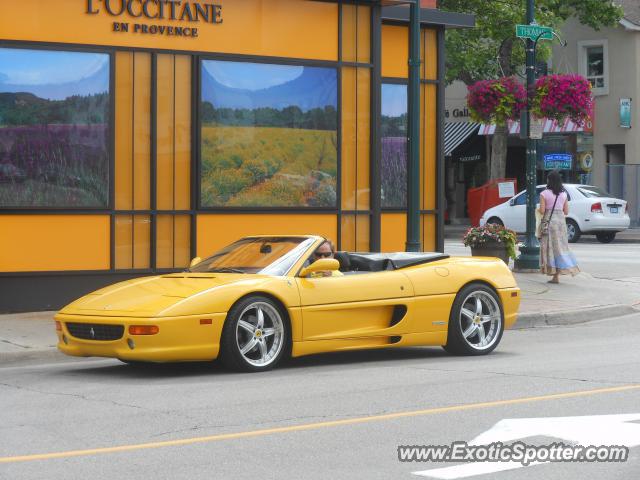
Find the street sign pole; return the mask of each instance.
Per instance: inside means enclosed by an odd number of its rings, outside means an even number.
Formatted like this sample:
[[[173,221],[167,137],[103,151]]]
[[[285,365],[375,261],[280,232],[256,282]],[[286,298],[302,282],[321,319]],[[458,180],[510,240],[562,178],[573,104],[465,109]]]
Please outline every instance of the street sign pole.
[[[408,130],[409,150],[407,183],[407,229],[406,252],[421,252],[420,229],[420,155],[419,146],[420,130],[420,3],[416,0],[410,5],[410,36],[408,102]]]
[[[516,270],[539,270],[539,257],[540,251],[538,242],[535,236],[535,196],[537,181],[537,141],[531,138],[530,129],[530,114],[532,93],[535,80],[535,49],[536,43],[533,38],[527,37],[526,44],[527,96],[527,114],[528,118],[526,148],[526,171],[527,193],[526,216],[526,232],[525,245],[521,249],[521,254],[516,263]],[[534,0],[527,0],[526,22],[530,25],[535,25],[534,6]],[[543,39],[544,31],[538,30],[538,37]]]

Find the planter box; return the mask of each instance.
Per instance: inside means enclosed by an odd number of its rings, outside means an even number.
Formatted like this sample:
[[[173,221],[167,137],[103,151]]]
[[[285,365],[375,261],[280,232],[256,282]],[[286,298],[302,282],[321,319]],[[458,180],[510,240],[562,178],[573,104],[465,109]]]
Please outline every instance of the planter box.
[[[472,256],[478,256],[495,257],[499,258],[504,261],[508,266],[509,262],[509,257],[505,246],[503,243],[495,241],[488,241],[481,245],[475,247],[471,247]]]

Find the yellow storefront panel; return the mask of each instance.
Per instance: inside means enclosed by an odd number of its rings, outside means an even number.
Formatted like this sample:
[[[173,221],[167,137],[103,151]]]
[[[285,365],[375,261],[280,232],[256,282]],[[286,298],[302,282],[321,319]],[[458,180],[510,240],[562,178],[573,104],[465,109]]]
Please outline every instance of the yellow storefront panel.
[[[370,188],[370,87],[370,69],[358,68],[356,72],[357,80],[357,148],[356,189],[357,189],[356,204],[355,206],[357,210],[368,210],[370,205],[370,200],[369,196]]]
[[[156,262],[157,268],[173,268],[174,264],[174,237],[175,233],[174,224],[174,217],[170,215],[158,215],[156,221],[156,229],[157,233],[156,238],[157,245],[156,250]]]
[[[133,135],[134,181],[134,209],[143,210],[150,208],[150,186],[151,112],[151,55],[147,53],[135,52],[134,57],[134,97],[133,120],[134,130]]]
[[[304,234],[321,235],[337,243],[337,219],[335,215],[327,214],[282,214],[199,214],[197,220],[197,255],[204,257],[242,237],[254,235],[299,235]]]
[[[436,80],[438,75],[438,59],[437,36],[437,32],[432,29],[423,30],[422,37],[424,42],[422,50],[423,62],[422,77],[429,80]]]
[[[7,272],[32,271],[97,270],[109,269],[110,265],[109,240],[110,236],[109,216],[105,215],[2,215],[0,219],[0,271]]]
[[[145,269],[150,268],[150,251],[151,229],[151,221],[149,215],[117,215],[115,219],[115,268],[119,270],[128,269]]]
[[[427,210],[432,210],[436,208],[436,172],[437,156],[436,125],[437,119],[436,115],[437,109],[437,85],[428,84],[421,87],[423,92],[422,96],[424,103],[424,113],[423,117],[424,125],[422,142],[423,156],[421,174],[424,184],[422,203],[422,209]]]
[[[343,215],[341,219],[341,242],[340,249],[345,251],[358,252],[365,252],[369,250],[370,226],[369,216],[365,214],[358,215]]]
[[[357,6],[357,16],[358,20],[357,29],[357,62],[369,63],[371,59],[370,51],[371,41],[371,7],[364,5]]]
[[[432,214],[425,214],[421,216],[422,238],[422,250],[428,252],[436,250],[436,216]]]
[[[190,191],[191,175],[191,70],[191,57],[181,55],[175,57],[175,83],[177,87],[174,94],[175,104],[175,178],[175,209],[184,210],[190,209],[191,205]]]
[[[406,240],[407,218],[406,213],[386,213],[381,216],[381,250],[384,252],[401,252],[406,250]]]
[[[134,77],[133,52],[117,52],[115,64],[116,72],[115,99],[115,114],[117,119],[115,129],[115,208],[129,210],[133,208],[133,98]]]
[[[174,236],[174,267],[177,268],[188,267],[191,260],[191,217],[188,215],[175,215]]]
[[[171,50],[202,51],[333,60],[337,60],[338,38],[338,5],[330,3],[294,0],[219,0],[213,3],[188,0],[183,2],[128,2],[121,0],[100,1],[96,0],[21,0],[17,2],[3,2],[0,18],[0,30],[3,38],[18,40],[134,47]]]
[[[131,215],[117,215],[115,218],[115,268],[120,270],[133,268],[133,223],[132,225],[133,219]]]
[[[157,56],[157,80],[158,84],[157,109],[157,208],[161,210],[174,210],[174,176],[175,132],[174,128],[175,110],[175,56],[162,54]]]
[[[356,12],[357,6],[346,4],[342,6],[342,60],[348,62],[355,62],[357,58],[357,16]]]
[[[133,268],[138,269],[145,269],[150,268],[151,234],[151,223],[149,215],[135,215],[133,219],[133,236],[132,240],[133,246]]]
[[[407,28],[402,26],[382,25],[382,77],[393,77],[406,78],[408,75],[408,45],[409,37]]]

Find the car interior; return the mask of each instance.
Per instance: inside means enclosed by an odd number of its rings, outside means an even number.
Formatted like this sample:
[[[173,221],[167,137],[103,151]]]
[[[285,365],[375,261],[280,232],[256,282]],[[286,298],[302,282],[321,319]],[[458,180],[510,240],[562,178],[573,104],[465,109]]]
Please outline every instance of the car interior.
[[[335,252],[334,258],[340,263],[339,271],[345,274],[353,274],[377,272],[400,269],[416,265],[428,263],[439,260],[449,258],[449,255],[438,253],[353,253],[342,251]]]

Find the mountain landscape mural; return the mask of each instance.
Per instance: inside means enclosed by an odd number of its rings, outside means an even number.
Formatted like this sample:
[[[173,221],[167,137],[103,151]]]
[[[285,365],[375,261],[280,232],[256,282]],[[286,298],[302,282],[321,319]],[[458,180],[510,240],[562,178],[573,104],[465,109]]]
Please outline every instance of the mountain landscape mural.
[[[108,204],[110,96],[109,89],[110,72],[109,55],[105,54],[0,48],[0,207],[105,208]]]
[[[337,70],[331,68],[272,65],[216,61],[204,61],[202,66],[201,131],[201,204],[205,207],[235,206],[240,207],[336,207],[337,151]],[[241,75],[235,83],[233,75]]]

